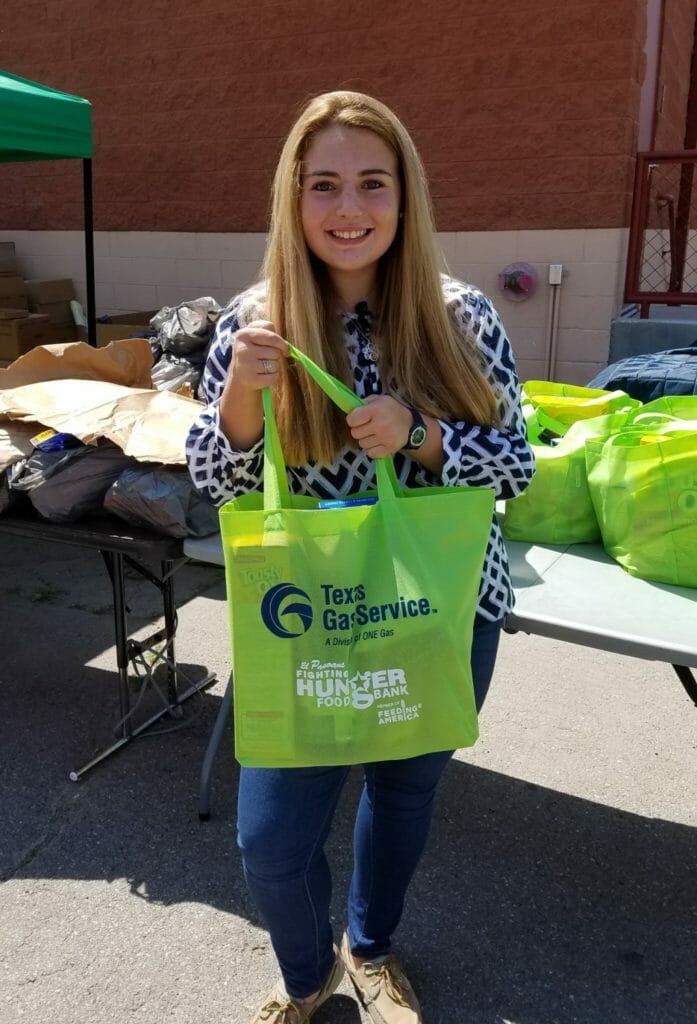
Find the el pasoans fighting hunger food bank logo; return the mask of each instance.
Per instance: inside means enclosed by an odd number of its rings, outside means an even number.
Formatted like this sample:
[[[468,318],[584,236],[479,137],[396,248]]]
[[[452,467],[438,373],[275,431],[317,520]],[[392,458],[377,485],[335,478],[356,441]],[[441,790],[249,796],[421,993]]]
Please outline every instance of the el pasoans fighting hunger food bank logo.
[[[409,694],[407,678],[403,668],[395,667],[351,673],[343,662],[324,662],[314,659],[300,662],[296,670],[296,697],[311,700],[319,708],[351,707],[363,711],[375,704],[379,725],[410,721],[420,717],[422,704],[408,704],[405,699]],[[389,622],[437,613],[426,597],[407,599],[401,596],[396,601],[373,604],[366,603],[366,587],[362,584],[351,587],[338,587],[331,584],[320,584],[324,605],[321,615],[322,626],[327,632],[348,632],[349,636],[336,635],[325,640],[326,645],[349,645],[360,638],[369,639],[394,635],[394,630],[388,627]],[[302,589],[288,582],[273,585],[264,595],[260,605],[262,619],[269,632],[282,639],[291,639],[306,634],[313,624],[314,613],[310,596]]]

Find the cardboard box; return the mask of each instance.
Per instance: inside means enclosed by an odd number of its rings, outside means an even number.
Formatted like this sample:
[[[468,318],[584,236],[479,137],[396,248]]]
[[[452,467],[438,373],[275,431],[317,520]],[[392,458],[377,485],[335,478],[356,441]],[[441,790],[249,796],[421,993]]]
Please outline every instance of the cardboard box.
[[[0,320],[7,320],[23,318],[27,318],[27,310],[23,308],[0,308]]]
[[[0,307],[5,308],[21,308],[28,309],[28,298],[23,278],[16,275],[0,275]]]
[[[19,309],[19,308],[23,309],[25,315],[29,312],[27,298],[25,294],[16,294],[14,295],[0,296],[0,308]]]
[[[34,304],[68,301],[75,298],[74,286],[71,279],[57,279],[49,280],[31,279],[25,281],[25,289],[29,297],[30,305],[32,309]]]
[[[74,341],[76,336],[74,327],[50,324],[48,316],[40,314],[29,314],[22,317],[0,318],[0,360],[13,360],[38,345],[47,344],[53,344],[64,341]]]
[[[15,275],[5,275],[0,278],[0,297],[9,296],[19,294],[27,295],[27,291],[24,280],[21,276]]]
[[[17,265],[15,249],[15,243],[10,241],[0,242],[0,275],[17,275]]]
[[[152,311],[110,315],[110,324],[96,323],[96,335],[97,347],[104,347],[112,341],[126,339],[135,334],[151,330],[150,320],[158,311]]]
[[[69,300],[53,302],[44,302],[32,303],[30,298],[30,311],[43,314],[48,316],[51,323],[63,325],[73,325],[74,322]]]

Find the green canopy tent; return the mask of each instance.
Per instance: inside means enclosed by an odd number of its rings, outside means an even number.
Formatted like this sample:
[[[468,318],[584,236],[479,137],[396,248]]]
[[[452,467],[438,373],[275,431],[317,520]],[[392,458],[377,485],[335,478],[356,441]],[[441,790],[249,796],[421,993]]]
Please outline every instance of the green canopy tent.
[[[85,99],[55,90],[0,70],[0,162],[76,158],[83,160],[83,187],[88,339],[91,345],[96,345],[92,182],[92,158],[93,149],[91,104]]]

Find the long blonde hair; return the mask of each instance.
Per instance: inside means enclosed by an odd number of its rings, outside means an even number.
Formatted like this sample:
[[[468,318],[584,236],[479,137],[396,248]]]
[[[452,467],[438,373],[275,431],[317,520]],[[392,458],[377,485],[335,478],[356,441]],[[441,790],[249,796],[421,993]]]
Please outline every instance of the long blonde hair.
[[[398,159],[402,199],[402,215],[394,242],[381,259],[378,277],[379,298],[375,326],[381,376],[386,388],[391,380],[398,383],[400,397],[435,417],[487,424],[498,422],[496,401],[474,346],[451,321],[444,300],[440,274],[442,258],[437,246],[428,187],[421,159],[405,127],[384,104],[361,93],[340,91],[320,95],[309,102],[291,129],[280,156],[273,184],[270,228],[262,272],[268,286],[268,315],[276,330],[331,373],[350,384],[350,366],[338,327],[334,296],[304,240],[300,210],[303,159],[313,138],[326,127],[337,125],[371,131],[388,145]],[[343,416],[293,360],[282,361],[282,373],[274,395],[277,419],[287,463],[296,466],[311,460],[330,464],[351,439]]]

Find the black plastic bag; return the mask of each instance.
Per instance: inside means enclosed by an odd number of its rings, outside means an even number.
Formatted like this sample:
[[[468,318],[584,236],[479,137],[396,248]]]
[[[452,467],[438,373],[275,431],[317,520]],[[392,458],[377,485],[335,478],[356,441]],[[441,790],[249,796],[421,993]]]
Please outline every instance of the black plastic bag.
[[[10,488],[27,492],[32,505],[41,516],[49,521],[62,523],[75,521],[84,516],[103,514],[104,494],[124,469],[137,465],[136,460],[125,455],[120,448],[110,442],[105,442],[97,446],[85,445],[60,451],[44,451],[37,449],[31,456],[11,467]]]
[[[176,356],[172,353],[166,351],[153,367],[151,373],[153,386],[158,390],[162,391],[166,390],[176,392],[185,385],[189,385],[194,396],[199,385],[203,367],[203,354],[194,353],[189,356]]]
[[[20,492],[12,489],[10,486],[10,469],[5,469],[0,474],[0,515],[18,506],[21,500]]]
[[[125,470],[108,490],[104,500],[105,509],[133,525],[148,526],[172,537],[203,536],[219,531],[218,508],[206,500],[194,487],[186,470],[177,470],[139,467]]]
[[[207,296],[180,303],[174,307],[163,307],[150,321],[151,325],[158,333],[158,342],[164,352],[170,352],[179,356],[206,349],[222,309],[214,298]]]

